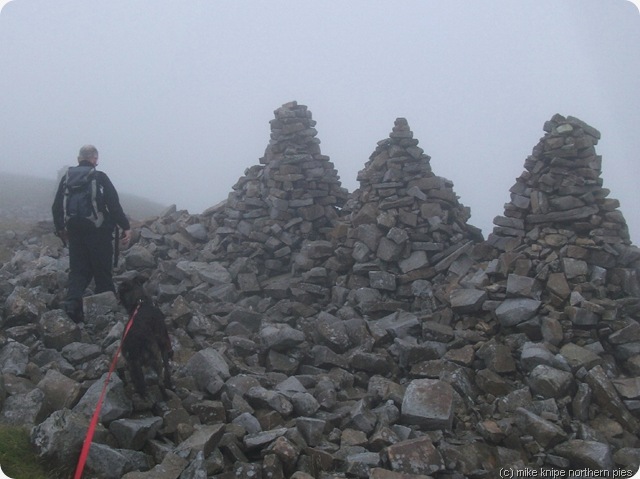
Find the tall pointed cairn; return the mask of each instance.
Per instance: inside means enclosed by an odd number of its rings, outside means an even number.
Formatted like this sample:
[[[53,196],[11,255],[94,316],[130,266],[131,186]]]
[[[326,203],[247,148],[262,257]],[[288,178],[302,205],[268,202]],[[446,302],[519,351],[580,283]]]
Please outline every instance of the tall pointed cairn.
[[[434,175],[429,158],[419,146],[405,118],[397,118],[388,138],[380,141],[359,175],[360,188],[354,192],[346,208],[351,212],[347,244],[352,250],[353,269],[341,293],[346,296],[351,289],[350,301],[367,314],[391,312],[401,309],[428,309],[433,293],[431,283],[443,279],[454,262],[471,251],[474,243],[482,240],[480,230],[467,224],[471,210],[459,203],[450,180]]]
[[[321,154],[314,121],[308,108],[295,102],[290,102],[275,110],[275,119],[271,120],[271,139],[259,164],[247,169],[244,176],[240,178],[229,195],[224,209],[214,217],[219,226],[216,231],[217,236],[213,248],[216,256],[226,261],[236,258],[250,258],[261,280],[277,274],[289,272],[292,266],[292,258],[301,247],[304,240],[311,240],[323,237],[333,226],[338,217],[338,208],[347,201],[348,191],[342,187],[336,170],[327,156]]]
[[[493,334],[493,342],[518,354],[532,391],[544,397],[558,397],[573,389],[554,388],[545,391],[542,383],[563,369],[575,372],[579,392],[574,399],[575,418],[582,419],[589,416],[575,406],[582,394],[593,394],[604,414],[610,414],[629,432],[636,434],[640,431],[636,415],[639,405],[624,389],[626,384],[635,384],[640,374],[640,328],[638,322],[640,307],[640,250],[631,244],[626,223],[616,200],[610,199],[600,177],[602,159],[594,150],[601,133],[576,118],[556,115],[543,126],[546,133],[525,161],[525,170],[511,189],[511,202],[505,205],[504,215],[494,218],[495,227],[487,242],[493,249],[482,269],[474,277],[483,281],[465,281],[466,287],[452,291],[451,302],[454,312],[462,316],[472,313],[478,318],[491,311],[480,325]]]

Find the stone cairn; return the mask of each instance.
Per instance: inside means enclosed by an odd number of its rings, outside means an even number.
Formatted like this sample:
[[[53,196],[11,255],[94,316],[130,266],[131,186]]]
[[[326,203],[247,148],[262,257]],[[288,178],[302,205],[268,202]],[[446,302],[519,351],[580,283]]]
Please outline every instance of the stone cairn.
[[[252,267],[243,266],[238,287],[245,292],[260,290],[268,278],[291,272],[295,254],[301,250],[304,242],[324,239],[337,221],[340,209],[347,199],[348,193],[341,185],[337,172],[327,156],[321,154],[315,122],[306,106],[291,101],[275,111],[275,119],[271,121],[271,139],[260,164],[249,168],[234,186],[224,207],[212,217],[216,225],[214,238],[205,249],[211,252],[214,258],[228,263],[239,258],[250,258]]]
[[[451,181],[435,175],[432,171],[429,158],[414,138],[406,119],[398,117],[388,138],[380,141],[359,175],[360,188],[353,193],[346,209],[349,210],[347,238],[343,244],[350,249],[351,271],[334,290],[337,297],[354,305],[364,314],[375,316],[403,309],[429,311],[433,308],[434,294],[433,283],[442,283],[454,262],[460,269],[457,274],[462,274],[472,261],[469,255],[475,243],[483,240],[480,230],[467,224],[471,210],[459,203]]]
[[[162,215],[137,225],[135,244],[122,253],[116,280],[142,274],[149,276],[146,286],[165,314],[172,341],[174,390],[164,402],[150,374],[150,398],[135,396],[124,371],[112,377],[86,468],[91,477],[121,479],[276,478],[479,479],[518,469],[557,478],[560,471],[589,469],[629,477],[640,467],[640,286],[640,251],[630,243],[624,219],[600,181],[600,160],[594,148],[600,133],[575,118],[553,117],[511,191],[511,200],[485,243],[469,224],[469,210],[458,203],[450,181],[435,176],[404,119],[398,119],[389,139],[382,141],[359,176],[361,188],[346,199],[332,166],[320,152],[307,108],[291,103],[276,111],[271,142],[260,165],[249,168],[225,203],[196,216],[171,208]],[[68,256],[46,225],[38,225],[29,236],[5,235],[13,256],[0,265],[0,299],[4,304],[0,324],[0,424],[31,428],[31,442],[38,455],[73,469],[111,359],[118,346],[127,318],[111,292],[85,297],[86,323],[75,324],[57,307],[64,293]]]
[[[598,441],[614,442],[625,437],[636,437],[640,431],[639,422],[640,329],[638,322],[640,307],[640,250],[631,245],[626,224],[617,200],[607,199],[609,191],[602,187],[601,158],[594,150],[601,133],[576,118],[556,115],[543,126],[546,133],[525,162],[525,170],[511,189],[511,202],[505,205],[504,215],[494,218],[495,226],[486,243],[476,250],[480,268],[471,271],[461,287],[451,291],[450,300],[455,316],[474,329],[491,332],[492,339],[481,346],[475,354],[487,367],[476,372],[476,382],[482,392],[495,397],[520,395],[527,404],[538,404],[527,411],[517,411],[525,425],[542,424],[551,435],[543,440],[539,432],[521,438],[521,446],[539,455],[545,446],[566,439],[569,429],[571,440],[557,449],[563,457],[569,444],[598,457]],[[504,423],[490,419],[479,424],[483,435],[493,432],[505,434]],[[559,468],[568,467],[565,459],[547,454],[546,465]],[[507,380],[518,368],[523,375],[522,380],[527,386],[521,389]],[[496,360],[500,356],[520,358],[517,362]],[[501,400],[497,400],[497,411],[501,409]]]
[[[595,147],[600,137],[600,132],[576,118],[556,115],[543,126],[546,134],[535,147],[525,163],[525,171],[511,189],[511,202],[505,205],[505,215],[494,219],[495,227],[487,242],[502,251],[513,250],[524,242],[532,244],[537,241],[546,248],[564,246],[573,238],[573,244],[588,250],[579,258],[600,266],[613,267],[620,252],[615,251],[618,245],[630,245],[628,230],[623,215],[616,209],[620,206],[617,200],[607,198],[609,191],[603,187],[601,176],[602,157],[596,154]],[[564,242],[562,234],[569,236]]]
[[[598,131],[578,119],[557,115],[544,125],[546,133],[525,163],[525,170],[511,189],[511,202],[505,205],[504,215],[494,218],[495,229],[486,242],[500,252],[485,271],[493,278],[507,278],[507,284],[496,283],[491,289],[496,289],[494,297],[523,297],[545,303],[544,315],[546,322],[564,321],[561,336],[558,328],[544,328],[544,339],[555,344],[574,338],[589,343],[608,337],[630,315],[637,314],[637,299],[640,295],[640,285],[637,274],[640,263],[640,252],[631,244],[627,227],[617,200],[607,198],[609,191],[602,186],[601,171],[602,158],[596,154],[595,147],[600,136]],[[624,341],[616,334],[615,347],[609,350],[620,359],[626,360],[640,353],[640,343],[622,344],[636,339],[628,335]],[[510,320],[502,320],[503,327],[517,326],[526,331],[528,324],[512,324]],[[538,317],[532,324],[539,324]]]

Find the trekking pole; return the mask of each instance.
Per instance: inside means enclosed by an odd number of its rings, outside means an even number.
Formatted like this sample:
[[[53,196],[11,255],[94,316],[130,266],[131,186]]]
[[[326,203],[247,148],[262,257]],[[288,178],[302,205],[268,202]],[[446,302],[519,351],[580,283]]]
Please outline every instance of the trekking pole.
[[[120,242],[119,233],[119,229],[117,225],[116,224],[115,231],[115,238],[114,253],[113,266],[117,268],[119,253],[119,246]]]

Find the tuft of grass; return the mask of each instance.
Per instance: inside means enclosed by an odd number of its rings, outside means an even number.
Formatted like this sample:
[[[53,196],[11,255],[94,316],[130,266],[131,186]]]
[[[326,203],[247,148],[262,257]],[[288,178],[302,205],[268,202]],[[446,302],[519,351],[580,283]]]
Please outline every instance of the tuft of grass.
[[[29,432],[26,428],[0,425],[0,465],[4,474],[10,478],[15,479],[52,479],[52,468],[37,456],[30,443]]]

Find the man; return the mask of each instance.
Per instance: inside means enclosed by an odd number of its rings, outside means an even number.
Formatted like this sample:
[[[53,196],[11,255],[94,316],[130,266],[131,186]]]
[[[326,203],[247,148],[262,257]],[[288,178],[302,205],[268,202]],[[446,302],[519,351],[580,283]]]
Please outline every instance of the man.
[[[61,180],[53,203],[52,210],[56,234],[69,246],[69,272],[67,296],[63,307],[71,319],[77,322],[84,320],[82,302],[85,290],[93,278],[96,294],[107,291],[115,291],[112,276],[113,248],[112,242],[114,229],[117,224],[122,230],[121,243],[126,246],[131,238],[130,224],[121,207],[117,191],[108,177],[104,172],[95,170],[99,157],[98,150],[92,145],[85,145],[79,151],[78,166],[69,168],[67,173]],[[81,207],[73,206],[87,201],[88,196],[92,217],[83,217],[74,212]],[[85,188],[89,193],[73,193],[73,185],[78,189]]]

